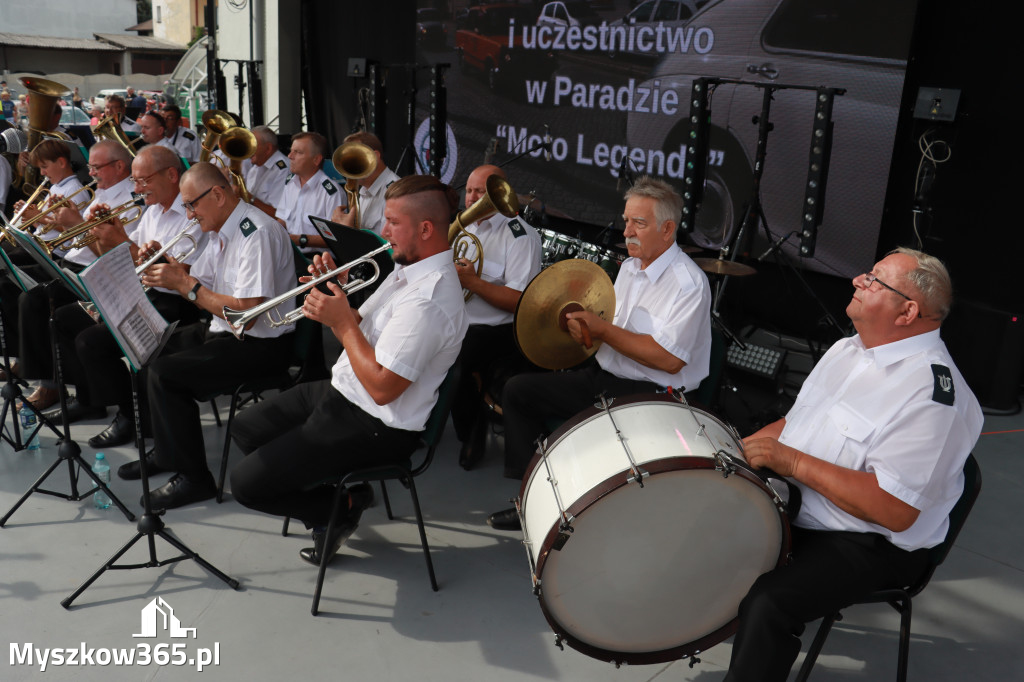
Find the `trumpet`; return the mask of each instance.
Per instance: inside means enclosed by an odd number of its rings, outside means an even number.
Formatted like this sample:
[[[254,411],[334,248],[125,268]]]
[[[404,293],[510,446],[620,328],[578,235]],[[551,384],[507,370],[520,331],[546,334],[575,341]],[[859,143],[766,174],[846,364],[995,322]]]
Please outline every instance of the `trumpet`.
[[[96,183],[96,179],[88,184],[83,186],[76,191],[62,197],[52,204],[48,206],[35,216],[23,221],[15,226],[22,230],[26,230],[40,220],[46,215],[64,207],[74,197],[83,192],[88,192],[88,197],[85,201],[79,202],[73,202],[77,209],[79,209],[91,202],[95,197],[94,187]]]
[[[20,219],[24,212],[35,203],[35,208],[41,208],[45,199],[40,199],[39,196],[45,190],[46,186],[49,182],[49,178],[44,178],[25,202],[20,210],[14,214],[9,222],[5,218],[3,221],[3,227],[0,236],[0,243],[5,239],[9,241],[13,247],[19,246],[14,238],[8,234],[8,229],[13,228],[20,228]]]
[[[193,219],[174,237],[166,244],[162,245],[152,256],[136,268],[136,274],[140,276],[181,241],[185,239],[191,242],[191,246],[188,250],[172,257],[177,261],[181,261],[190,256],[198,249],[198,242],[189,232],[194,226],[198,224],[198,220]]]
[[[96,241],[97,237],[89,233],[93,227],[109,221],[122,215],[133,209],[143,206],[145,202],[144,197],[137,197],[92,219],[67,229],[58,236],[48,240],[37,239],[38,244],[48,255],[52,256],[53,251],[60,247],[66,242],[76,239],[78,240],[71,244],[66,248],[71,249],[83,248]],[[141,209],[136,215],[127,220],[122,221],[122,225],[128,225],[138,220],[142,214]]]
[[[222,311],[225,320],[229,323],[236,338],[241,339],[248,324],[262,315],[267,314],[268,324],[272,327],[279,327],[294,323],[304,315],[301,307],[295,308],[284,316],[274,317],[273,313],[275,308],[286,301],[306,292],[354,267],[363,263],[371,264],[374,271],[369,279],[358,279],[342,285],[342,291],[347,295],[369,286],[379,278],[380,268],[374,259],[378,255],[392,248],[392,244],[386,243],[356,259],[318,276],[285,293],[246,310],[238,311],[225,306]]]
[[[478,200],[474,204],[457,215],[455,219],[449,226],[448,241],[453,250],[454,260],[465,258],[471,244],[475,249],[474,255],[469,260],[470,265],[475,267],[477,276],[481,275],[484,255],[481,242],[476,235],[466,230],[467,226],[498,213],[511,219],[519,212],[519,199],[508,182],[495,174],[487,178],[485,195]],[[472,292],[466,291],[463,299],[467,301],[473,296]]]

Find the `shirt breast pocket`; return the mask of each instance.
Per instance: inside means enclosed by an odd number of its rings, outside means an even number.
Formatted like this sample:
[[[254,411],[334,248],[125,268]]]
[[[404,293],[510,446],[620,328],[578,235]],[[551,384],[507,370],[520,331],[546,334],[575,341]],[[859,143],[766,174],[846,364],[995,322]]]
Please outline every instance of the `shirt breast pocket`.
[[[499,260],[488,253],[484,259],[482,267],[482,275],[490,281],[497,281],[501,280],[504,274],[505,265],[504,260]]]
[[[636,333],[641,334],[653,335],[657,329],[661,328],[661,320],[656,316],[651,314],[648,310],[641,306],[637,306],[630,315],[627,327]]]
[[[846,403],[837,403],[828,410],[829,423],[834,428],[830,434],[831,438],[827,453],[823,453],[822,459],[851,468],[859,468],[861,462],[852,460],[864,454],[867,445],[875,431],[875,424],[868,418],[858,412]],[[848,444],[862,447],[852,447],[844,454],[844,447]]]

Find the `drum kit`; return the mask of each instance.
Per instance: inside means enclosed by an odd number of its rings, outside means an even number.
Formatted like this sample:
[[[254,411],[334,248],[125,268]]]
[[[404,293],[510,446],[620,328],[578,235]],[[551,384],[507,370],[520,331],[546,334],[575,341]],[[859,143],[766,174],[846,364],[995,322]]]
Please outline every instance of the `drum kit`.
[[[610,399],[600,396],[592,407],[572,418],[539,445],[515,500],[534,591],[560,649],[564,643],[586,655],[617,664],[651,664],[692,657],[731,636],[736,630],[739,603],[759,575],[788,561],[790,534],[786,503],[764,475],[747,464],[737,431],[711,414],[689,405],[681,395],[647,394]],[[614,315],[615,290],[607,273],[589,260],[565,259],[546,267],[525,289],[515,313],[514,330],[522,354],[541,367],[558,370],[574,366],[596,352],[598,343],[587,348],[575,342],[567,331],[566,314],[585,309],[607,320]]]

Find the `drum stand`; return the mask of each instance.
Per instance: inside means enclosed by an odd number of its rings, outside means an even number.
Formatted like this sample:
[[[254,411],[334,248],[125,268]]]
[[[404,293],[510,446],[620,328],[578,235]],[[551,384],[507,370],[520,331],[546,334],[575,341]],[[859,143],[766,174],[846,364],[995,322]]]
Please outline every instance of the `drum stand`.
[[[63,434],[58,430],[28,401],[24,403],[36,413],[38,421],[36,430],[28,440],[33,436],[45,425],[58,437],[58,458],[35,482],[0,520],[1,528],[32,493],[37,492],[54,496],[73,501],[81,501],[98,490],[102,490],[129,520],[136,520],[134,516],[110,489],[106,482],[102,481],[92,470],[88,463],[82,458],[80,446],[70,437],[70,427],[67,417],[67,392],[63,380],[60,357],[60,351],[56,333],[54,287],[61,286],[60,280],[54,280],[44,285],[48,296],[50,309],[49,329],[63,422]],[[70,493],[57,492],[42,488],[43,483],[63,462],[67,462],[70,485]],[[93,480],[95,487],[81,494],[78,490],[78,474],[83,471]],[[15,383],[15,392],[20,395],[20,387]],[[5,400],[7,388],[5,385]]]
[[[165,511],[153,512],[151,504],[145,447],[141,421],[138,394],[139,389],[137,372],[129,366],[131,378],[133,398],[133,408],[136,436],[136,446],[139,454],[142,491],[143,515],[138,519],[136,535],[130,540],[68,597],[60,602],[65,609],[70,609],[72,602],[80,595],[107,570],[130,570],[140,568],[160,567],[187,559],[193,560],[206,570],[227,584],[233,589],[239,589],[239,582],[225,574],[201,557],[169,532],[161,518]],[[145,536],[149,552],[149,561],[142,563],[117,565],[117,561]],[[155,540],[157,535],[182,553],[178,556],[162,560],[157,559]]]

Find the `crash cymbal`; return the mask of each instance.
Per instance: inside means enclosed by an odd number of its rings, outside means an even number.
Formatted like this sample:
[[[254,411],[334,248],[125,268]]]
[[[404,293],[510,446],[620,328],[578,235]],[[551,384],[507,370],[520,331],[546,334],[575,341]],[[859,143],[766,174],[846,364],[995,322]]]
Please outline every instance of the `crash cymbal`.
[[[515,310],[514,327],[516,341],[523,355],[536,365],[548,369],[563,369],[577,365],[595,353],[601,344],[595,343],[589,349],[575,342],[564,326],[566,313],[575,310],[587,310],[610,322],[614,318],[615,294],[612,281],[602,268],[589,260],[573,259],[558,262],[544,270],[532,280],[523,292]]]
[[[756,269],[750,266],[732,261],[728,261],[715,258],[693,258],[694,262],[704,271],[710,274],[737,276],[744,276],[756,274]]]

